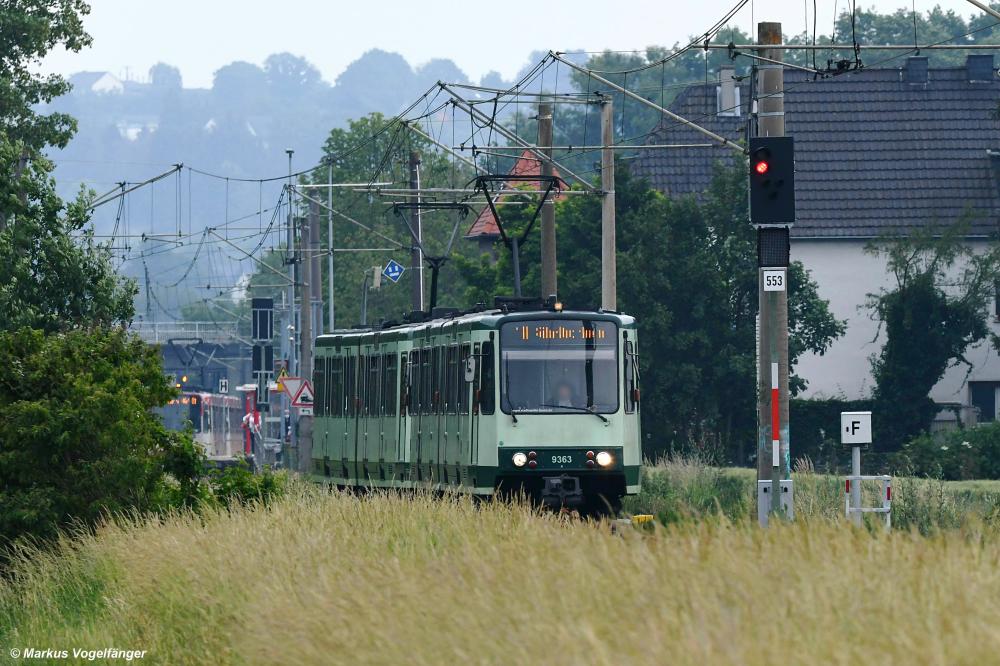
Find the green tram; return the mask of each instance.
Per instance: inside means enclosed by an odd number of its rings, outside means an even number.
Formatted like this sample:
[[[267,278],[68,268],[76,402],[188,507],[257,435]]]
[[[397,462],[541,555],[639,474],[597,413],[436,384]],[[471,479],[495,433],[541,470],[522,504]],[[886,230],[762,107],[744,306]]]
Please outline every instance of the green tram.
[[[521,308],[498,300],[497,309],[468,312],[449,311],[424,321],[373,329],[338,331],[316,338],[314,384],[316,390],[311,479],[340,487],[449,489],[484,496],[507,491],[523,492],[548,505],[580,507],[588,511],[618,510],[622,496],[639,492],[641,459],[638,355],[635,320],[630,316],[609,312],[561,311],[561,306]]]

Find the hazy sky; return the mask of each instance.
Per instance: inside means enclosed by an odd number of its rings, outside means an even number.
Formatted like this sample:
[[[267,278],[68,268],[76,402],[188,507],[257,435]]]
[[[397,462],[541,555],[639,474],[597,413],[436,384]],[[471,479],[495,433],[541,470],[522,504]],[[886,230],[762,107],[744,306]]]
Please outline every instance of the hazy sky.
[[[474,80],[493,69],[511,79],[535,49],[569,50],[639,49],[652,44],[674,44],[708,28],[735,4],[735,0],[572,0],[551,0],[546,3],[510,0],[492,5],[483,2],[374,0],[342,2],[307,0],[92,0],[92,12],[85,23],[94,40],[93,46],[79,54],[60,52],[51,54],[44,64],[46,71],[68,74],[84,70],[106,70],[123,77],[144,78],[150,66],[161,60],[180,68],[187,87],[210,87],[214,70],[237,59],[260,63],[271,53],[288,51],[305,57],[319,68],[326,80],[333,82],[349,63],[373,47],[399,52],[414,66],[435,58],[450,58]],[[748,31],[759,20],[780,20],[786,33],[802,33],[813,4],[810,0],[755,0],[738,15],[735,24]],[[980,11],[963,0],[915,0],[918,11],[938,5],[967,15]],[[829,33],[833,20],[834,0],[817,0],[819,31]],[[910,0],[881,0],[876,4],[883,13],[910,4]],[[628,19],[617,20],[608,7],[627,7]],[[548,27],[539,7],[551,8],[552,28]],[[859,2],[868,9],[877,3]],[[840,11],[849,0],[839,0]]]

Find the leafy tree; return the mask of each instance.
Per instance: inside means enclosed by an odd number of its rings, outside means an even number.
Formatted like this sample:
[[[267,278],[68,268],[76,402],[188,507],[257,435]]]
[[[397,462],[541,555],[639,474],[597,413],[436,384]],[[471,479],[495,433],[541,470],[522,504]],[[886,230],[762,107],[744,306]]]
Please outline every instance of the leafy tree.
[[[97,246],[89,235],[74,239],[88,217],[83,196],[68,206],[57,196],[51,178],[52,164],[41,155],[48,146],[64,146],[76,126],[71,118],[61,114],[39,115],[33,107],[67,90],[67,83],[58,76],[41,77],[34,72],[36,63],[50,50],[60,45],[75,51],[89,43],[89,37],[83,32],[81,18],[90,9],[82,2],[66,0],[59,2],[23,2],[0,8],[2,51],[0,62],[0,164],[0,276],[0,331],[26,326],[49,331],[127,321],[132,317],[134,286],[120,279],[111,266],[107,250]]]
[[[44,539],[76,521],[91,523],[110,512],[159,508],[172,499],[164,476],[167,464],[180,477],[174,483],[193,493],[202,470],[192,461],[191,439],[166,431],[151,409],[165,403],[173,393],[162,372],[158,351],[120,331],[83,330],[47,335],[34,329],[0,333],[0,505],[0,539],[8,542],[27,535]]]
[[[264,93],[267,83],[267,75],[259,66],[243,61],[236,61],[220,68],[214,73],[212,95],[219,109],[228,112],[245,115],[257,108],[264,102]]]
[[[868,308],[887,338],[880,353],[872,359],[875,407],[880,415],[877,424],[876,442],[881,449],[894,450],[929,428],[938,408],[928,394],[950,366],[964,365],[971,371],[973,366],[963,355],[970,346],[989,338],[994,346],[1000,348],[1000,339],[989,331],[989,307],[1000,271],[1000,245],[993,244],[985,252],[976,252],[965,240],[966,225],[958,224],[948,228],[917,231],[906,237],[885,240],[869,246],[868,253],[886,258],[888,271],[895,281],[894,287],[869,295]]]
[[[182,88],[182,77],[179,68],[160,62],[151,67],[149,71],[149,78],[153,87],[162,90],[168,90],[177,91]]]
[[[718,169],[713,182],[700,201],[692,197],[670,200],[620,167],[616,171],[616,212],[618,247],[618,308],[638,318],[643,374],[643,425],[647,456],[655,456],[670,451],[686,450],[690,443],[717,443],[730,461],[746,462],[755,440],[755,320],[758,306],[755,234],[746,220],[746,179],[742,169]],[[600,201],[594,197],[569,197],[556,207],[560,281],[559,299],[569,308],[597,308],[600,294]],[[844,331],[845,323],[834,318],[803,265],[794,262],[789,271],[790,354],[792,363],[805,351],[821,353]],[[501,246],[495,265],[488,256],[459,262],[469,287],[466,300],[485,299],[492,293],[510,293],[510,254]],[[524,294],[539,293],[537,230],[523,248]],[[515,230],[525,224],[524,213],[512,213],[505,218]],[[793,390],[800,390],[806,382],[793,376]]]
[[[322,84],[322,77],[316,68],[304,58],[285,52],[271,55],[265,60],[264,69],[268,85],[280,101],[291,99],[301,96],[302,92]]]
[[[55,192],[51,163],[41,153],[49,146],[64,146],[76,125],[62,114],[39,115],[34,107],[67,89],[60,77],[40,77],[33,72],[39,59],[58,44],[76,50],[90,42],[80,20],[90,8],[78,1],[5,3],[0,11],[0,97],[0,188],[0,408],[0,540],[7,542],[26,536],[45,539],[74,522],[92,523],[107,512],[153,508],[179,496],[165,486],[166,458],[183,459],[183,447],[193,448],[189,437],[168,433],[150,409],[165,403],[174,390],[166,384],[157,351],[125,333],[118,325],[132,319],[134,286],[115,274],[107,248],[97,245],[90,233],[79,234],[88,215],[85,193],[67,206]],[[183,493],[198,485],[197,476],[179,482]]]
[[[0,5],[0,77],[0,134],[5,142],[21,146],[24,150],[37,153],[48,146],[65,147],[76,127],[72,118],[64,114],[39,115],[34,110],[37,105],[49,102],[68,91],[69,86],[65,79],[57,75],[42,76],[37,73],[37,65],[53,48],[62,47],[75,52],[90,44],[91,39],[83,29],[82,19],[89,11],[89,6],[81,0],[19,0]],[[12,163],[4,159],[5,170]],[[6,171],[1,181],[9,181]]]
[[[46,177],[51,165],[41,157],[32,161],[17,182],[26,196],[26,202],[13,204],[6,210],[15,212],[6,228],[0,231],[0,330],[14,330],[25,326],[52,332],[80,327],[105,326],[132,320],[135,284],[122,278],[115,272],[107,249],[96,244],[90,232],[74,237],[86,220],[85,204],[80,200],[64,207]],[[13,157],[10,144],[0,144],[0,161]]]

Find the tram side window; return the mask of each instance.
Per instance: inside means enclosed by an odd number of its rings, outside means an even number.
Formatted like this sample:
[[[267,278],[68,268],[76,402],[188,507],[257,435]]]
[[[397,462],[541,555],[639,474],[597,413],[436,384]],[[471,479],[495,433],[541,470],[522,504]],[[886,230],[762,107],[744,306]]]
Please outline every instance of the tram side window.
[[[466,415],[469,411],[469,404],[470,386],[465,380],[465,369],[471,353],[471,348],[469,344],[464,344],[461,348],[460,362],[457,369],[458,413]]]
[[[625,385],[625,413],[635,413],[638,402],[636,399],[639,387],[638,380],[638,359],[635,353],[633,342],[626,340],[625,345],[624,363]]]
[[[427,415],[433,412],[432,396],[433,384],[433,367],[430,349],[424,349],[420,351],[421,367],[421,384],[420,395],[421,413]]]
[[[386,415],[396,415],[396,358],[395,354],[388,354],[383,357],[383,377],[382,381],[383,393],[383,409],[382,413]]]
[[[455,379],[456,353],[457,348],[453,346],[449,346],[444,351],[445,361],[444,365],[443,390],[443,407],[442,411],[449,414],[455,413],[455,402],[453,398]]]
[[[493,341],[488,341],[483,344],[481,360],[480,401],[480,410],[482,414],[489,415],[494,413],[495,409],[495,397],[494,345]]]
[[[318,357],[315,364],[313,382],[315,389],[315,404],[317,416],[325,416],[326,394],[327,389],[326,378],[327,357]]]
[[[409,398],[409,413],[412,415],[419,414],[421,408],[420,399],[421,401],[420,388],[421,384],[420,377],[420,363],[418,350],[410,353],[408,394]]]
[[[344,360],[342,357],[334,357],[329,359],[328,367],[329,375],[327,397],[327,413],[334,417],[343,416],[343,392],[344,388],[343,384],[344,380],[343,366]]]
[[[440,348],[433,348],[430,352],[430,380],[428,384],[429,408],[427,413],[434,414],[440,413],[441,409],[440,372]]]
[[[356,369],[356,363],[357,357],[351,356],[347,359],[346,367],[345,388],[345,394],[347,405],[347,415],[352,418],[356,415],[357,398],[356,400],[357,393],[356,388],[357,384]]]
[[[368,356],[358,356],[358,406],[357,410],[358,416],[362,417],[366,415],[368,407],[368,393],[367,389],[368,381]]]
[[[371,416],[377,416],[381,410],[380,362],[381,355],[369,355],[368,372],[368,380],[366,410],[366,415]]]
[[[410,371],[409,356],[406,354],[400,354],[399,393],[399,412],[401,416],[406,416],[410,410],[410,402],[412,399],[409,386],[409,375]]]

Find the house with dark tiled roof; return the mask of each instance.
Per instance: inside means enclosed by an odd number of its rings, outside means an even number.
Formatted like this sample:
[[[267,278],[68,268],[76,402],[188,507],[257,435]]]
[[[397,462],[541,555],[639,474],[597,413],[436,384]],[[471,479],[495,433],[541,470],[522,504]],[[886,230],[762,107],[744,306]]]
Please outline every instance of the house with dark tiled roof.
[[[995,116],[1000,100],[1000,81],[991,55],[970,55],[963,67],[929,68],[926,57],[909,57],[900,68],[867,70],[817,81],[805,71],[784,70],[785,133],[796,138],[796,223],[790,231],[792,258],[804,263],[837,317],[848,320],[848,332],[823,356],[803,357],[795,370],[809,382],[808,396],[860,398],[871,393],[870,356],[881,348],[877,326],[864,307],[867,295],[891,284],[883,259],[864,253],[865,245],[881,236],[968,220],[970,245],[985,245],[1000,233],[1000,121]],[[690,86],[675,99],[670,110],[732,140],[746,139],[750,98],[747,82],[735,82],[730,68],[720,70],[719,82]],[[700,194],[709,186],[714,162],[730,163],[739,156],[720,148],[682,148],[642,151],[631,170],[668,195]],[[931,393],[938,404],[965,407],[965,418],[989,421],[1000,419],[1000,359],[986,344],[966,354],[975,367],[967,378],[965,368],[951,368]],[[648,139],[651,144],[705,144],[703,135],[666,118]]]

